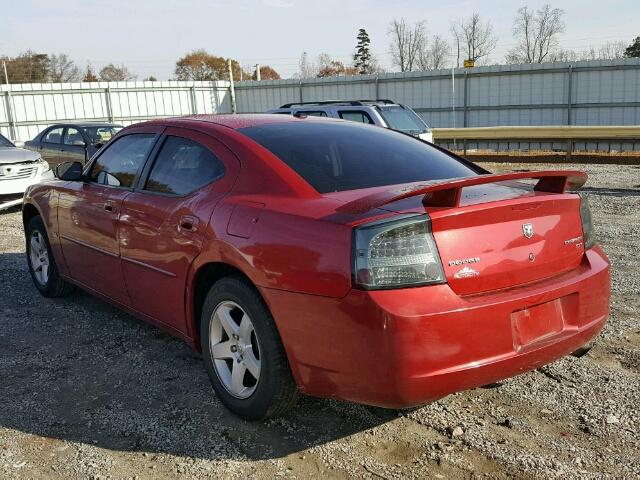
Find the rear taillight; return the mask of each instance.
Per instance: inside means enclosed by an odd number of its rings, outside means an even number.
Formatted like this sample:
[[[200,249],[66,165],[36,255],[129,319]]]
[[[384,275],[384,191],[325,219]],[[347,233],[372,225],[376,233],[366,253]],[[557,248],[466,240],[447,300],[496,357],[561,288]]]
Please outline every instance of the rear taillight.
[[[430,219],[425,215],[412,216],[382,221],[355,228],[353,245],[354,253],[354,287],[364,289],[384,289],[443,283],[445,279],[441,262],[431,230]]]
[[[592,221],[592,216],[587,197],[585,194],[580,194],[581,203],[580,204],[580,214],[582,222],[583,236],[585,250],[591,248],[596,245],[595,233]]]

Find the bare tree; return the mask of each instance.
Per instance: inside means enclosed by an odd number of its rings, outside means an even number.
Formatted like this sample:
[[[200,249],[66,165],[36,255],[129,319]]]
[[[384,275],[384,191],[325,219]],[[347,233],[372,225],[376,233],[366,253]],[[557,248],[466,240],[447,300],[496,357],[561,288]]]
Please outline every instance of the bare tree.
[[[107,65],[100,70],[99,76],[101,81],[123,81],[134,80],[138,77],[136,75],[131,73],[124,65],[115,65],[111,63]]]
[[[449,58],[451,55],[451,45],[442,37],[436,34],[428,43],[424,49],[420,53],[418,61],[419,68],[423,70],[440,69],[447,67],[449,64]]]
[[[408,24],[404,19],[394,19],[389,26],[389,34],[391,37],[391,44],[390,46],[393,64],[399,67],[401,72],[412,71],[419,67],[419,61],[421,53],[425,50],[427,38],[425,21],[418,22],[412,26]]]
[[[358,75],[358,70],[356,67],[346,66],[342,62],[331,57],[329,54],[322,53],[318,56],[317,63],[318,73],[315,75],[320,78],[327,77],[341,76]]]
[[[315,77],[318,73],[319,69],[313,62],[309,60],[307,52],[302,52],[299,62],[299,69],[298,74],[299,78],[311,78]]]
[[[608,42],[598,47],[591,47],[586,50],[579,51],[559,49],[553,51],[548,57],[548,61],[555,62],[571,62],[589,60],[611,60],[625,57],[625,46],[624,42],[618,41],[616,42]]]
[[[535,12],[527,7],[520,8],[514,21],[513,30],[514,37],[518,40],[518,45],[507,53],[506,57],[507,63],[526,63],[530,64],[541,63],[548,59],[549,55],[556,51],[558,47],[558,37],[566,29],[562,18],[564,11],[558,8],[552,8],[547,4]]]
[[[53,54],[49,56],[49,80],[54,83],[79,82],[82,77],[80,70],[75,64],[66,54],[61,53],[57,55]]]
[[[557,49],[548,56],[547,61],[552,62],[569,62],[578,61],[582,59],[583,54],[572,50],[561,49]]]
[[[495,49],[497,42],[497,38],[493,31],[493,27],[489,21],[484,22],[478,13],[474,13],[469,19],[463,19],[453,24],[452,29],[458,48],[458,65],[459,67],[461,50],[466,52],[466,59],[476,61],[486,57]]]
[[[625,42],[621,41],[616,41],[612,42],[607,42],[601,46],[598,50],[598,59],[617,59],[625,57],[625,53],[626,47]]]

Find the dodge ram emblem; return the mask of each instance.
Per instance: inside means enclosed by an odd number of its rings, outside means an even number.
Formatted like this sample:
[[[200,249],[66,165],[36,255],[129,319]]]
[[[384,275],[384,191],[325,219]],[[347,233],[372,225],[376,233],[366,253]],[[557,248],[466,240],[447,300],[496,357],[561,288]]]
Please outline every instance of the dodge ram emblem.
[[[526,223],[522,225],[523,233],[526,238],[529,239],[533,236],[533,225],[530,223]]]

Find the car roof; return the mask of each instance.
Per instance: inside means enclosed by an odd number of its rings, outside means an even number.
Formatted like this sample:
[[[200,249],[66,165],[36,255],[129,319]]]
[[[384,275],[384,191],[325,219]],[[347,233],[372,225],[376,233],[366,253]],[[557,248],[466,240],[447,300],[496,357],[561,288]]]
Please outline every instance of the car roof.
[[[295,122],[299,122],[304,120],[297,117],[287,115],[269,114],[200,114],[194,115],[153,120],[146,124],[174,125],[185,124],[195,121],[214,124],[227,127],[235,130],[250,127],[271,124]],[[341,122],[341,120],[310,117],[306,117],[304,121],[334,121]]]
[[[401,106],[401,105],[389,99],[367,100],[333,100],[327,101],[305,102],[293,102],[281,105],[279,109],[318,107],[341,106],[347,106],[370,107],[386,105],[387,106]]]
[[[52,125],[50,127],[66,126],[70,126],[82,128],[87,127],[104,127],[109,126],[118,127],[122,127],[122,125],[114,123],[106,122],[85,121],[83,122],[59,122]]]

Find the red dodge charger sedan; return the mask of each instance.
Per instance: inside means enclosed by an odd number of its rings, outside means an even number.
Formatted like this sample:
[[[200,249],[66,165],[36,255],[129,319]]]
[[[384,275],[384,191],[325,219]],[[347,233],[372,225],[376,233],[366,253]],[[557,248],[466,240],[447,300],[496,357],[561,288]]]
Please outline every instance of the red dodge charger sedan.
[[[77,285],[188,342],[201,352],[215,392],[229,409],[248,420],[285,414],[301,393],[394,408],[418,405],[463,389],[484,385],[540,366],[578,349],[599,333],[609,313],[610,277],[608,258],[596,244],[587,200],[573,192],[587,180],[580,171],[528,172],[496,175],[433,145],[399,132],[344,121],[276,115],[206,115],[153,121],[125,128],[84,167],[76,162],[59,166],[56,181],[31,187],[25,196],[23,213],[29,269],[36,287],[46,297],[61,296]]]

